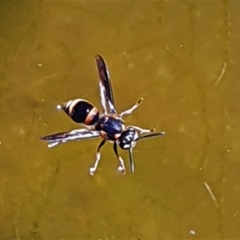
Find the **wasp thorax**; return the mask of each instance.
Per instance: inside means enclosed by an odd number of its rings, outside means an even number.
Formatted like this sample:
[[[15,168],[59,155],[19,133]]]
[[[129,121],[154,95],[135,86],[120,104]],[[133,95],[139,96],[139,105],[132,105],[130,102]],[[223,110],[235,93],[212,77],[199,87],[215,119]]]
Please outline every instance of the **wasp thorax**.
[[[67,102],[62,105],[62,108],[65,112],[73,121],[77,123],[81,123],[87,125],[92,125],[96,123],[99,118],[99,113],[98,109],[89,102],[83,99],[74,99],[76,100],[71,100]]]

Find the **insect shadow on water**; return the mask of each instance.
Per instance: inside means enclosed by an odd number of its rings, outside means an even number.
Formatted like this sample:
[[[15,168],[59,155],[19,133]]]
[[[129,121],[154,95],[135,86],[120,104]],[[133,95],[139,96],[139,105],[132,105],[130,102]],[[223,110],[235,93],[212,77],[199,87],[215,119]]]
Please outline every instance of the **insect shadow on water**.
[[[122,116],[131,114],[136,109],[137,109],[144,99],[141,98],[130,108],[118,114],[116,109],[109,71],[104,60],[99,54],[95,56],[99,78],[99,83],[101,102],[103,109],[103,113],[100,113],[98,109],[90,102],[81,98],[68,101],[62,104],[57,106],[58,109],[62,109],[74,122],[85,126],[85,128],[77,129],[67,132],[61,132],[40,137],[40,139],[48,142],[48,149],[62,143],[64,143],[68,141],[77,140],[99,138],[99,137],[103,138],[97,149],[94,165],[89,170],[90,175],[94,175],[97,169],[101,157],[100,150],[107,140],[113,143],[113,149],[118,161],[118,171],[124,174],[126,173],[124,162],[118,152],[118,146],[124,150],[128,150],[129,154],[130,168],[131,174],[135,171],[134,166],[133,153],[132,151],[138,141],[144,139],[161,136],[165,135],[165,132],[155,132],[155,129],[146,129],[136,126],[126,126]]]

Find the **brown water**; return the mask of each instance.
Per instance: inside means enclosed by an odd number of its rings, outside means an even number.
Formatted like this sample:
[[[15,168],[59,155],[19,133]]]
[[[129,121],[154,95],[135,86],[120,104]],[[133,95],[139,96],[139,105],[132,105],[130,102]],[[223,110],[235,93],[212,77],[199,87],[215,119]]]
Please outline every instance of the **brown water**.
[[[0,118],[0,239],[195,239],[227,239],[240,238],[240,137],[239,99],[240,83],[240,44],[240,1],[234,1],[75,1],[6,1],[0,3],[1,18],[0,23]],[[77,128],[64,114],[56,110],[56,105],[67,100],[79,97],[87,99],[100,107],[96,68],[94,58],[96,53],[102,54],[107,62],[111,73],[117,108],[121,111],[131,106],[142,95],[146,101],[130,116],[125,118],[127,123],[149,128],[156,127],[161,131],[166,131],[166,137],[142,141],[134,150],[136,173],[123,176],[116,172],[117,163],[110,143],[103,148],[99,170],[94,177],[88,176],[88,169],[93,163],[98,140],[67,143],[48,150],[46,144],[38,139],[40,135]],[[121,152],[127,166],[127,152]]]

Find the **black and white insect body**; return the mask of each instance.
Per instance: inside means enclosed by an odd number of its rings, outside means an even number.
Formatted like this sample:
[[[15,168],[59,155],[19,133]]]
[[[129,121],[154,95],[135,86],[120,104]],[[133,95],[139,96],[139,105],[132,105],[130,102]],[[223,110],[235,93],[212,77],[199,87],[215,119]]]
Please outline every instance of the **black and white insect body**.
[[[116,140],[120,137],[122,133],[125,128],[125,126],[122,120],[122,119],[117,118],[110,116],[102,116],[97,123],[95,127],[96,129],[96,130],[100,131],[100,133],[101,137],[107,140],[115,141]]]
[[[155,129],[145,129],[135,126],[126,126],[122,118],[125,115],[131,114],[142,102],[144,98],[141,98],[129,109],[119,114],[117,112],[115,105],[109,72],[108,71],[107,66],[103,59],[100,55],[96,55],[96,60],[99,77],[99,82],[101,102],[103,109],[103,113],[100,113],[96,107],[88,101],[83,99],[79,99],[71,100],[61,105],[58,105],[58,108],[63,110],[74,122],[84,125],[86,128],[73,130],[69,132],[63,132],[47,135],[40,138],[40,139],[48,142],[48,147],[50,148],[62,143],[73,140],[92,139],[101,137],[102,140],[97,149],[96,157],[94,166],[89,169],[89,173],[93,176],[96,171],[101,157],[100,150],[107,140],[108,141],[112,142],[114,151],[119,163],[118,167],[118,171],[124,173],[126,172],[124,162],[118,152],[117,146],[124,150],[128,150],[129,153],[130,167],[132,174],[134,171],[134,163],[132,154],[132,150],[136,145],[137,141],[145,138],[161,136],[165,134],[165,132],[155,132]]]
[[[61,107],[64,111],[74,122],[86,125],[93,125],[98,121],[99,117],[99,110],[92,104],[86,100],[82,99],[74,99],[76,100],[71,100],[67,102],[62,105],[60,105]]]
[[[118,140],[118,145],[119,145],[121,149],[125,150],[129,150],[131,148],[135,147],[136,143],[136,139],[138,138],[138,134],[136,130],[133,128],[129,128],[127,129],[123,132],[122,133]]]

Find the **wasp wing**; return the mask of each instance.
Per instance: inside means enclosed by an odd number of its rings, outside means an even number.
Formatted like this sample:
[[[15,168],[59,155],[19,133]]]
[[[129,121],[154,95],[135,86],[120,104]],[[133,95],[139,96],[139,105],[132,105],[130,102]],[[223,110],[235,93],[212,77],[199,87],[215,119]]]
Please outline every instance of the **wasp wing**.
[[[78,129],[68,132],[61,132],[40,137],[40,139],[48,142],[48,148],[54,147],[55,146],[61,143],[64,143],[68,141],[78,140],[87,139],[91,139],[99,137],[100,135],[98,131],[85,129]]]
[[[109,112],[113,114],[116,113],[115,107],[115,103],[111,83],[110,75],[108,70],[107,65],[101,55],[96,55],[95,59],[96,59],[97,66],[99,77],[99,82],[101,99],[102,105],[106,114]]]

